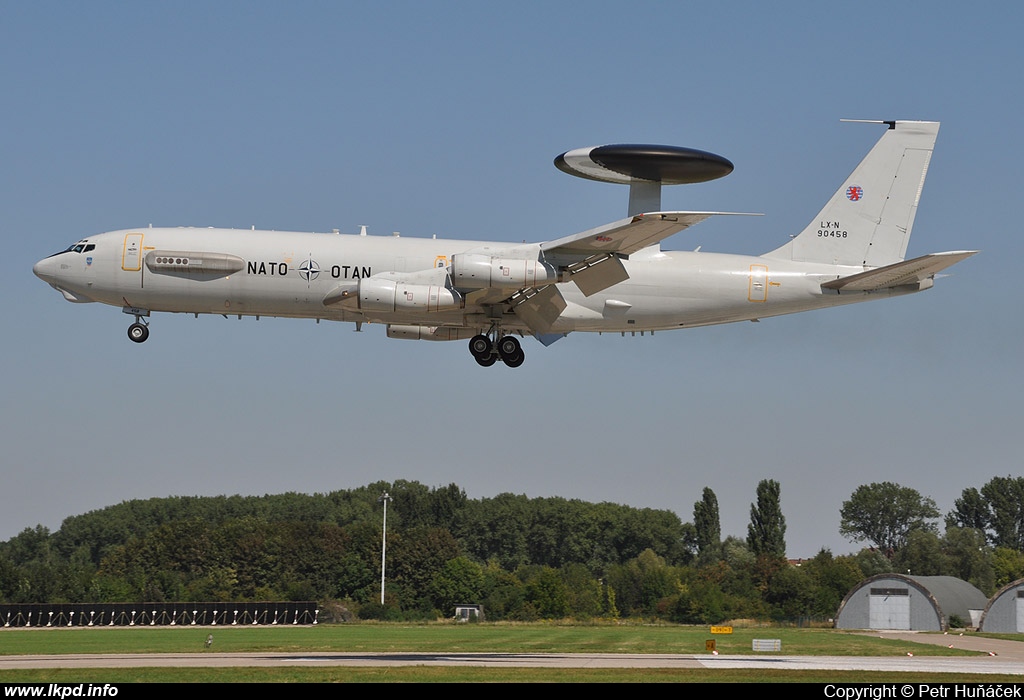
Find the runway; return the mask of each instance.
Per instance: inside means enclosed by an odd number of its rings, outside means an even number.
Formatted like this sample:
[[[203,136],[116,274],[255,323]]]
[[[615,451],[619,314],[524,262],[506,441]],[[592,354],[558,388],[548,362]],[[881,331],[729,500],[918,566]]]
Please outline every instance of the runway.
[[[707,655],[611,654],[501,654],[481,653],[435,654],[413,653],[209,653],[187,654],[139,654],[0,656],[0,669],[172,667],[323,667],[334,666],[367,667],[440,666],[568,668],[696,668],[719,669],[831,670],[1024,675],[1024,661],[997,657],[937,657],[923,656],[889,657]]]

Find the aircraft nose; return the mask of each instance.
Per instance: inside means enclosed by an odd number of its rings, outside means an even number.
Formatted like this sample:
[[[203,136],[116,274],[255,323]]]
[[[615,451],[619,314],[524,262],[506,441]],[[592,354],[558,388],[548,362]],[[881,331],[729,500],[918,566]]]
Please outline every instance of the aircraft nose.
[[[51,256],[38,261],[32,268],[35,275],[44,281],[51,284],[55,282],[56,278],[56,264]]]

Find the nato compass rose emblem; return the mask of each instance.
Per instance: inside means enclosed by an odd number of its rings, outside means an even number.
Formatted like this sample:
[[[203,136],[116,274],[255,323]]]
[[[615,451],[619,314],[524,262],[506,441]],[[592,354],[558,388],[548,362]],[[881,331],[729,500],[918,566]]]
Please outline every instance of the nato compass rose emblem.
[[[849,187],[846,192],[846,195],[849,200],[854,202],[858,201],[862,199],[864,195],[864,191],[862,187],[854,185]]]
[[[298,271],[302,278],[309,283],[317,278],[320,272],[319,266],[317,262],[312,260],[311,256],[306,260],[299,264]]]

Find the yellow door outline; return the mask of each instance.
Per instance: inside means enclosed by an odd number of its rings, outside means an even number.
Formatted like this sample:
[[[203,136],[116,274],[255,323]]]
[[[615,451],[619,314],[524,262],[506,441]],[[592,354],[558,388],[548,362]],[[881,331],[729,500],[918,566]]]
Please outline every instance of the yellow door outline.
[[[750,264],[748,287],[748,301],[758,303],[766,302],[768,289],[767,266],[762,264]]]
[[[126,271],[140,271],[142,263],[142,246],[143,234],[137,233],[130,233],[125,236],[122,258],[122,269]]]

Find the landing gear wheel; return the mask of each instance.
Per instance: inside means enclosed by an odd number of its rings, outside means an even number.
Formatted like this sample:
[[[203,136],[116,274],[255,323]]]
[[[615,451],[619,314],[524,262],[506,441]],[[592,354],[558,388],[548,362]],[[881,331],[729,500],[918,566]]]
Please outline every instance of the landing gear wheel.
[[[508,360],[522,354],[520,343],[514,336],[509,335],[501,338],[498,342],[498,351],[502,359],[508,364]]]
[[[471,353],[478,361],[492,354],[493,348],[492,344],[489,338],[485,335],[480,334],[473,337],[469,342],[469,348]]]
[[[502,357],[503,361],[508,367],[513,368],[518,367],[524,363],[525,357],[525,353],[521,351],[514,356],[508,357]]]
[[[476,362],[480,365],[486,367],[491,366],[495,364],[497,360],[497,356],[494,354],[490,354],[485,356],[475,356]]]
[[[134,323],[127,329],[128,336],[133,342],[140,343],[145,342],[149,336],[149,330],[147,326],[141,323]]]

